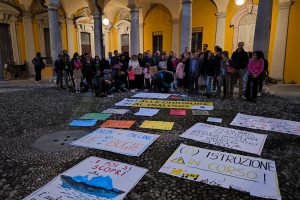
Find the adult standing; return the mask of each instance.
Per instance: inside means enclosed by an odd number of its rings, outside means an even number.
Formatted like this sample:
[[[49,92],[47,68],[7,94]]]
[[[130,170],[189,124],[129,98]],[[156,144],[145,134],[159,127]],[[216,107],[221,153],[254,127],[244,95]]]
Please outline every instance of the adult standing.
[[[65,66],[64,59],[63,61],[63,56],[64,55],[60,54],[59,53],[58,58],[55,62],[54,65],[55,66],[54,70],[56,74],[56,85],[61,87],[62,89],[66,89],[63,86],[63,73]]]
[[[132,55],[128,65],[130,70],[130,68],[134,71],[135,77],[135,87],[141,89],[144,84],[143,75],[143,70],[140,66],[138,59],[138,56],[136,55]]]
[[[92,80],[96,72],[96,69],[94,63],[93,63],[91,58],[89,54],[86,57],[86,62],[85,60],[84,66],[83,66],[86,79],[89,89],[92,90]]]
[[[190,88],[190,92],[195,92],[193,93],[198,94],[198,86],[199,70],[199,58],[198,53],[194,53],[192,59],[190,61],[189,72]]]
[[[75,85],[75,89],[76,93],[80,93],[80,83],[82,78],[83,78],[82,74],[83,64],[81,61],[80,56],[79,57],[78,53],[74,53],[72,61],[73,69],[73,74]]]
[[[41,81],[41,73],[42,69],[46,68],[45,67],[45,63],[43,61],[43,57],[42,59],[41,54],[42,53],[38,52],[37,51],[36,56],[32,61],[32,63],[33,63],[36,75],[35,76],[35,81],[38,83],[42,82]]]
[[[239,97],[242,97],[243,93],[243,81],[245,70],[248,64],[249,60],[247,52],[245,51],[243,47],[244,47],[244,43],[243,42],[239,42],[238,45],[238,49],[233,53],[231,58],[236,69],[237,69],[237,73],[236,75],[238,79],[239,83]]]

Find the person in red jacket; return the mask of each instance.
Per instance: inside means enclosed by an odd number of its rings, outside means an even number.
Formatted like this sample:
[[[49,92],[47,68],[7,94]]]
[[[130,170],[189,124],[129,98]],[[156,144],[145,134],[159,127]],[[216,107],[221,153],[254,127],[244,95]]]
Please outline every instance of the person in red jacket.
[[[246,96],[248,101],[256,102],[258,85],[258,81],[260,80],[260,76],[261,76],[264,70],[264,62],[262,53],[263,52],[257,51],[253,53],[253,56],[248,65],[248,78],[246,90]],[[252,92],[251,94],[251,90],[252,88]]]

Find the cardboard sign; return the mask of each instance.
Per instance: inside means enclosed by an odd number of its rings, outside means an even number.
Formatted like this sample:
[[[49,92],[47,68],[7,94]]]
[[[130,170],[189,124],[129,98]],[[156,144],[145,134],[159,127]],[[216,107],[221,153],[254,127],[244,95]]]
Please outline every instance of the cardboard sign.
[[[231,125],[248,128],[264,130],[290,134],[296,135],[300,136],[300,122],[285,120],[270,118],[255,116],[241,114],[239,113],[231,123],[230,125]]]
[[[159,112],[159,109],[152,109],[144,108],[140,108],[138,112],[133,115],[142,116],[147,116],[151,117],[155,115]]]
[[[181,116],[186,116],[186,110],[170,110],[170,115]]]
[[[108,151],[125,155],[132,156],[138,156],[142,154],[159,136],[159,135],[150,134],[146,133],[127,130],[117,129],[100,128],[89,134],[77,140],[72,142],[71,145],[79,146],[84,147],[102,150]]]
[[[201,123],[198,123],[179,136],[186,138],[195,140],[201,142],[224,147],[237,150],[251,153],[259,155],[261,154],[267,135],[260,134],[228,128]]]
[[[112,108],[108,109],[102,112],[103,113],[114,114],[118,114],[122,115],[127,113],[128,112],[130,111],[126,109],[110,109]]]
[[[192,110],[193,115],[198,116],[196,115],[201,116],[208,116],[209,114],[209,112],[208,111],[196,110]]]
[[[251,157],[241,155],[209,150],[181,144],[159,171],[170,175],[194,181],[217,186],[229,189],[232,188],[241,191],[250,193],[250,195],[264,198],[281,199],[280,190],[279,191],[277,176],[275,163],[274,161]]]
[[[165,100],[137,99],[127,99],[127,98],[123,100],[122,101],[115,104],[117,106],[130,106],[134,107],[151,108],[160,108],[179,109],[185,109],[204,110],[212,110],[214,109],[213,104],[213,102],[203,102],[183,101],[173,101]]]
[[[70,123],[68,124],[71,126],[86,127],[94,126],[97,122],[97,120],[74,120]]]
[[[100,120],[104,121],[110,117],[111,115],[111,114],[95,113],[89,113],[85,115],[79,118],[81,119],[85,119],[96,120]]]
[[[147,121],[144,121],[140,127],[140,128],[151,129],[168,130],[172,130],[174,123],[175,122],[171,122],[157,121],[151,121],[145,120]]]
[[[115,161],[94,157],[89,157],[65,172],[59,175],[46,185],[25,198],[24,200],[40,200],[51,199],[72,200],[76,199],[95,200],[121,200],[125,198],[128,193],[129,193],[145,174],[148,170],[147,169]]]
[[[131,128],[131,127],[135,122],[136,121],[129,120],[108,120],[106,121],[99,127],[104,128],[129,128],[127,129]]]
[[[137,98],[152,99],[167,99],[170,95],[171,94],[161,93],[147,93],[142,92],[138,93],[131,97]]]

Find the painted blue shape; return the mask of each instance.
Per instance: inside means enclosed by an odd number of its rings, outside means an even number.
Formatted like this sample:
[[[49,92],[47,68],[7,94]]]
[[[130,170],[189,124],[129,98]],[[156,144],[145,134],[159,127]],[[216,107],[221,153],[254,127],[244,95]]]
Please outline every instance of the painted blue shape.
[[[61,175],[61,176],[63,182],[62,187],[68,189],[73,189],[83,193],[99,197],[103,197],[111,199],[116,197],[119,195],[125,193],[119,189],[113,188],[113,183],[111,177],[109,176],[104,177],[104,176],[93,177],[92,179],[88,180],[88,176],[78,176],[70,177],[65,175]]]
[[[94,126],[97,122],[97,120],[74,120],[68,125],[72,126],[76,126],[85,127]]]

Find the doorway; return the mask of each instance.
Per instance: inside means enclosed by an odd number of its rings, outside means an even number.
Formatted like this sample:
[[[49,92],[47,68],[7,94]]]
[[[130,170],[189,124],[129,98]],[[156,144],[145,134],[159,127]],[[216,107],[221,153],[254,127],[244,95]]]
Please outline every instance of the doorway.
[[[152,33],[153,47],[153,52],[158,51],[162,52],[163,48],[163,32],[161,31],[156,31],[158,32],[154,32]]]
[[[0,23],[0,48],[1,46],[0,51],[2,63],[0,63],[0,64],[4,65],[8,61],[10,61],[10,63],[14,63],[14,59],[13,52],[12,44],[10,32],[10,25],[8,24]]]
[[[121,51],[122,53],[127,52],[129,52],[129,34],[122,34],[121,37]]]
[[[91,54],[91,38],[90,33],[85,32],[81,32],[81,47],[82,53],[87,53]]]

